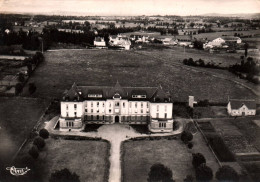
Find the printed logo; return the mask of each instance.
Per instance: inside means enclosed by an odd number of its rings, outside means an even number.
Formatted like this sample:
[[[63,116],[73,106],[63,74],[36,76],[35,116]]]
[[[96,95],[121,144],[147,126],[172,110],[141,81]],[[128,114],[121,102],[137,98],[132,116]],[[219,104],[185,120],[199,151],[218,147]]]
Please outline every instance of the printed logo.
[[[9,170],[12,175],[16,176],[25,175],[29,170],[30,172],[30,169],[26,167],[27,168],[16,168],[13,166],[11,167],[7,167],[6,170]]]

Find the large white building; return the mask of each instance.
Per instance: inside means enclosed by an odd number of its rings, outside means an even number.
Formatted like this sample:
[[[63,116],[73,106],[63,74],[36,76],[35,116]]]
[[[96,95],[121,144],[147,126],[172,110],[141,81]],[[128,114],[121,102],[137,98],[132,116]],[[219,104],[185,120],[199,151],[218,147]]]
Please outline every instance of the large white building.
[[[78,86],[74,83],[71,88],[71,89],[65,92],[61,102],[61,114],[59,120],[60,130],[81,130],[84,125],[93,124],[111,124],[115,123],[130,124],[139,124],[148,125],[150,132],[171,132],[173,128],[173,117],[172,113],[173,105],[170,95],[163,91],[161,87],[121,87],[118,81],[114,87],[104,86]]]

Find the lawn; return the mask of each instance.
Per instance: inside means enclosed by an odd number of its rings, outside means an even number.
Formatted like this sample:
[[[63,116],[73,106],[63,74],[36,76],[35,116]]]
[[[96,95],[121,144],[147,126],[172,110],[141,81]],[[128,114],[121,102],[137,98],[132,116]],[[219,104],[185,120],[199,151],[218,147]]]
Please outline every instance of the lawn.
[[[0,97],[0,162],[9,162],[10,160],[23,142],[27,137],[30,132],[37,122],[47,106],[48,102],[40,99],[28,98],[18,98],[20,97],[12,98],[6,98]]]
[[[122,86],[157,86],[162,85],[163,88],[170,91],[174,101],[187,101],[189,95],[194,95],[196,99],[208,99],[215,102],[227,102],[228,95],[235,97],[233,98],[256,97],[244,88],[231,82],[200,73],[185,69],[173,63],[179,60],[181,54],[178,50],[174,51],[169,50],[146,50],[144,56],[142,51],[125,51],[103,50],[71,50],[49,51],[45,53],[45,62],[40,65],[28,82],[34,82],[37,88],[36,92],[32,95],[35,97],[53,97],[60,98],[65,89],[69,89],[74,82],[80,85],[98,85],[113,86],[118,80]],[[166,59],[158,59],[151,56],[155,54]],[[23,95],[28,96],[27,87],[25,87]]]
[[[193,149],[189,149],[184,145],[180,139],[172,140],[167,140],[165,139],[150,141],[145,140],[141,141],[131,141],[123,143],[122,150],[123,150],[122,167],[123,172],[122,176],[124,182],[131,182],[133,181],[138,182],[142,182],[147,180],[148,174],[151,166],[156,163],[161,163],[168,167],[172,170],[173,174],[173,179],[178,181],[182,181],[186,176],[190,174],[194,176],[194,170],[192,164],[192,152],[195,153],[199,152],[203,154],[207,161],[207,165],[211,167],[215,173],[216,169],[217,171],[218,166],[212,154],[209,150],[200,133],[195,133],[193,142],[194,146]]]
[[[40,153],[39,158],[35,162],[35,169],[39,169],[40,173],[38,179],[43,179],[44,182],[46,182],[49,180],[50,176],[55,170],[59,170],[64,168],[68,168],[71,172],[75,172],[80,178],[80,181],[101,182],[105,182],[107,178],[109,169],[109,164],[108,160],[109,154],[109,144],[103,141],[77,140],[72,140],[56,139],[50,138],[46,140],[46,145],[44,149]],[[27,152],[31,145],[32,144],[28,144],[24,149],[19,156],[20,159],[27,155]]]

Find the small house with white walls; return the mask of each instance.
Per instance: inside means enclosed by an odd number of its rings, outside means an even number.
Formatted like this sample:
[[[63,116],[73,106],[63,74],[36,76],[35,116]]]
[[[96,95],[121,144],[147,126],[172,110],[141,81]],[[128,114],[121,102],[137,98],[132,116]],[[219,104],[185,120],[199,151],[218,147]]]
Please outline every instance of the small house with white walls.
[[[79,86],[74,83],[70,89],[65,92],[60,103],[61,113],[59,120],[60,131],[80,130],[85,126],[86,128],[90,124],[112,124],[116,123],[121,124],[134,124],[147,125],[151,132],[171,132],[173,129],[173,116],[172,112],[173,108],[173,104],[169,93],[164,91],[161,86],[157,87],[123,87],[117,82],[115,86]]]
[[[256,101],[254,100],[244,100],[234,99],[230,99],[227,106],[227,111],[229,115],[234,116],[249,116],[256,115]]]

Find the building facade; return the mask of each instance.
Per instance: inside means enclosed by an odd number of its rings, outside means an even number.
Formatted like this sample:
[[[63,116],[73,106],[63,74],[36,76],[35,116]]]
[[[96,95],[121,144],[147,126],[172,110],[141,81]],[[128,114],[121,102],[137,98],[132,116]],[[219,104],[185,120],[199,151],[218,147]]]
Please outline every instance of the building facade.
[[[149,130],[152,132],[171,132],[173,128],[173,117],[172,113],[173,105],[169,93],[164,92],[161,87],[123,87],[117,82],[114,87],[100,86],[78,86],[74,83],[70,90],[66,91],[61,101],[61,114],[59,120],[60,130],[81,130],[84,125],[93,124],[111,124],[115,123],[148,125]]]
[[[256,115],[256,104],[255,100],[246,100],[230,99],[227,106],[227,111],[229,115],[234,116],[249,116]]]

